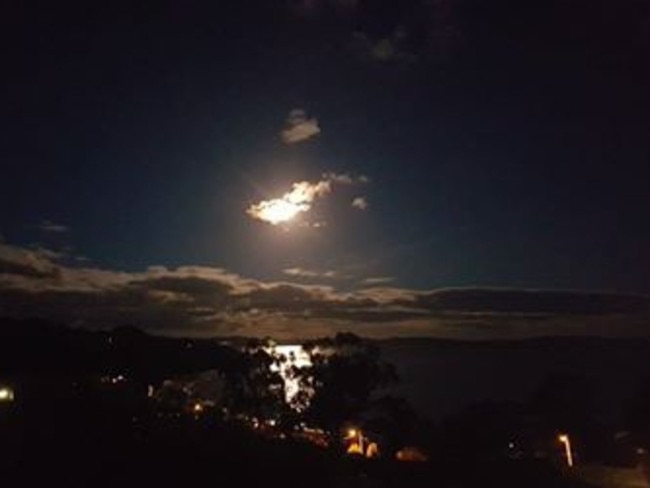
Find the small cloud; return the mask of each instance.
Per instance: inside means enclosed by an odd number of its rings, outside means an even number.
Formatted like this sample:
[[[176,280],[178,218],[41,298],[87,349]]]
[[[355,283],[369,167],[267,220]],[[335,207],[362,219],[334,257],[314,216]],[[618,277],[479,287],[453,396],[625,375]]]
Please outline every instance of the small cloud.
[[[417,56],[406,48],[406,40],[408,35],[403,27],[399,27],[387,37],[377,39],[361,32],[354,33],[352,45],[355,49],[362,57],[378,62],[388,63],[393,62],[412,62],[417,60]]]
[[[45,232],[60,233],[68,232],[70,230],[67,226],[55,223],[48,220],[44,220],[38,225],[38,229]]]
[[[330,172],[323,174],[323,178],[334,183],[344,185],[350,185],[365,184],[369,183],[369,179],[366,175],[362,175],[354,176],[347,173],[338,173]]]
[[[338,274],[335,270],[319,271],[311,270],[298,267],[284,269],[282,272],[287,275],[297,278],[322,278],[333,279],[338,278]]]
[[[33,250],[41,256],[52,261],[61,260],[65,258],[69,257],[69,250],[58,251],[41,247],[37,245]]]
[[[289,268],[283,270],[284,274],[295,277],[306,277],[310,278],[319,276],[319,273],[309,270],[304,269],[299,267]]]
[[[323,173],[323,178],[336,183],[344,185],[350,185],[354,183],[354,180],[352,176],[346,173],[336,174],[338,173]]]
[[[290,112],[286,122],[287,127],[282,131],[281,136],[283,141],[288,144],[292,144],[304,141],[316,136],[321,132],[317,118],[308,118],[306,112],[301,109],[295,109]]]
[[[379,61],[389,61],[393,59],[396,55],[397,51],[393,43],[390,39],[381,39],[372,46],[371,54],[373,58]]]
[[[147,268],[147,272],[153,275],[160,274],[165,274],[169,272],[169,270],[166,266],[158,265],[152,265],[148,267]]]
[[[396,279],[393,277],[385,276],[382,276],[378,277],[370,277],[363,280],[362,280],[361,284],[364,285],[368,285],[372,286],[384,284],[389,283],[394,281]]]
[[[54,262],[61,254],[41,248],[35,250],[22,247],[5,244],[0,244],[0,277],[4,275],[31,277],[39,278],[56,277],[59,273],[59,266]]]
[[[353,199],[352,203],[352,207],[362,211],[367,209],[369,205],[367,201],[364,197],[357,197]]]

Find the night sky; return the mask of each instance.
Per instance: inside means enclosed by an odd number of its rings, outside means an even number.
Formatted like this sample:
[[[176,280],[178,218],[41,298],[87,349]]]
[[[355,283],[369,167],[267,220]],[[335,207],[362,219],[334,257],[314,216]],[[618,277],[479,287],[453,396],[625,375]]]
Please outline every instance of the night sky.
[[[365,0],[240,1],[182,2],[170,1],[29,7],[26,2],[8,1],[0,15],[2,66],[0,161],[0,315],[37,316],[94,328],[132,323],[156,332],[195,335],[241,334],[304,337],[348,330],[371,336],[415,335],[468,338],[522,337],[560,334],[649,335],[650,283],[650,5],[642,0]],[[259,218],[259,210],[290,198],[295,217],[280,223]]]

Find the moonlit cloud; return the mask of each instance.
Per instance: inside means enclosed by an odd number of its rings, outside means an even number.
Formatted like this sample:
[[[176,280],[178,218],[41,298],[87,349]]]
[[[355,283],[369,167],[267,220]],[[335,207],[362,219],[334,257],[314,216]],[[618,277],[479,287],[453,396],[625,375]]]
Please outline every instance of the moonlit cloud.
[[[14,274],[41,278],[57,276],[58,269],[53,263],[53,258],[57,253],[51,251],[40,249],[28,249],[7,244],[0,244],[0,280],[5,275],[10,275]]]
[[[650,302],[647,296],[563,291],[475,288],[455,288],[424,290],[381,286],[340,291],[331,286],[249,279],[220,268],[200,266],[183,266],[175,268],[152,266],[143,271],[133,272],[87,267],[74,267],[54,258],[55,254],[2,244],[0,248],[0,317],[38,317],[78,326],[102,328],[131,324],[153,332],[177,335],[244,335],[292,340],[309,338],[349,331],[370,337],[417,336],[471,339],[521,338],[554,335],[584,335],[648,337]],[[310,272],[299,268],[290,268],[284,273],[295,278]]]
[[[290,112],[286,123],[287,127],[282,131],[281,136],[284,142],[288,144],[292,144],[307,140],[317,135],[321,132],[317,118],[308,118],[306,112],[301,109],[295,109]]]
[[[256,219],[264,221],[273,225],[277,225],[291,221],[300,214],[310,210],[314,201],[331,193],[334,185],[350,185],[367,181],[365,176],[355,178],[347,174],[325,173],[320,181],[315,182],[301,181],[292,184],[291,190],[279,198],[264,200],[250,206],[247,210],[247,214]]]
[[[296,267],[294,268],[287,268],[283,270],[283,273],[290,276],[301,277],[305,277],[310,278],[319,276],[319,273],[314,271]]]
[[[357,197],[353,199],[352,203],[352,207],[362,211],[367,209],[369,205],[367,201],[364,197]]]
[[[381,285],[393,282],[395,278],[387,276],[382,276],[378,277],[372,277],[366,278],[360,282],[364,285],[372,286]]]
[[[249,207],[247,213],[252,217],[269,223],[273,225],[277,225],[294,219],[298,214],[306,212],[311,208],[313,201],[317,198],[327,195],[331,190],[331,182],[327,180],[323,180],[315,183],[304,181],[294,183],[290,192],[286,193],[280,198],[262,201]]]
[[[333,270],[319,271],[301,268],[299,267],[294,267],[292,268],[287,268],[283,270],[283,274],[297,278],[302,278],[313,279],[320,278],[333,279],[339,277],[339,274]]]

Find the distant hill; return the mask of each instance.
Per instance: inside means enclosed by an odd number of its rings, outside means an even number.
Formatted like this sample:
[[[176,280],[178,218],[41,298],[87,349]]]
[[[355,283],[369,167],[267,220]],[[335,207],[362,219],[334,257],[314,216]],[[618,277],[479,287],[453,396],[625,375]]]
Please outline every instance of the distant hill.
[[[186,339],[162,337],[150,335],[135,327],[127,326],[105,331],[94,331],[70,327],[38,319],[20,319],[0,318],[0,379],[4,377],[11,378],[30,376],[84,376],[119,372],[144,381],[156,382],[175,375],[221,368],[237,356],[236,350],[222,345],[212,339]]]
[[[517,341],[480,342],[464,342],[430,339],[395,339],[380,341],[383,357],[396,365],[401,380],[396,392],[409,398],[418,411],[435,420],[472,403],[487,401],[521,401],[527,399],[547,376],[553,373],[578,375],[587,378],[596,386],[604,415],[617,415],[636,390],[643,379],[650,377],[650,341],[642,339],[622,339],[579,337],[560,337],[532,339]]]
[[[622,339],[579,337],[560,337],[509,341],[468,342],[423,338],[393,339],[378,341],[383,358],[397,366],[400,382],[393,392],[409,399],[418,412],[436,420],[473,403],[489,401],[523,401],[530,397],[543,380],[553,373],[566,373],[587,378],[595,385],[599,394],[598,401],[604,415],[616,415],[622,410],[645,378],[650,378],[650,341],[643,339]],[[47,374],[101,374],[107,371],[126,371],[147,380],[158,381],[177,374],[202,371],[223,366],[237,355],[236,349],[248,339],[240,337],[232,338],[189,339],[161,337],[148,334],[134,327],[123,327],[108,331],[92,331],[72,328],[41,320],[0,319],[0,377]]]

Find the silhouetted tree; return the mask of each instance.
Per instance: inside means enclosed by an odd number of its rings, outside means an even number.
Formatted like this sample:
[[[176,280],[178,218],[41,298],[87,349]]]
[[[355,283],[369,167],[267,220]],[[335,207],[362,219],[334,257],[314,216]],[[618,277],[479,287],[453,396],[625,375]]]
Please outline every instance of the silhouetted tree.
[[[230,412],[236,414],[242,414],[252,417],[277,419],[286,413],[288,407],[285,400],[285,383],[279,372],[272,367],[278,361],[270,352],[271,343],[267,340],[250,340],[243,349],[242,353],[233,358],[225,368],[226,386],[226,405]]]
[[[335,433],[345,422],[360,421],[364,413],[368,412],[376,398],[375,394],[398,379],[393,366],[381,360],[378,347],[370,342],[363,341],[355,334],[338,334],[334,337],[310,342],[304,345],[311,358],[312,366],[298,372],[303,391],[311,395],[308,407],[304,410],[304,419]]]
[[[370,409],[365,415],[364,425],[371,432],[378,433],[381,437],[381,448],[383,453],[391,454],[403,447],[412,445],[429,448],[434,435],[433,426],[429,424],[416,413],[406,399],[389,395],[385,395],[374,400]]]

